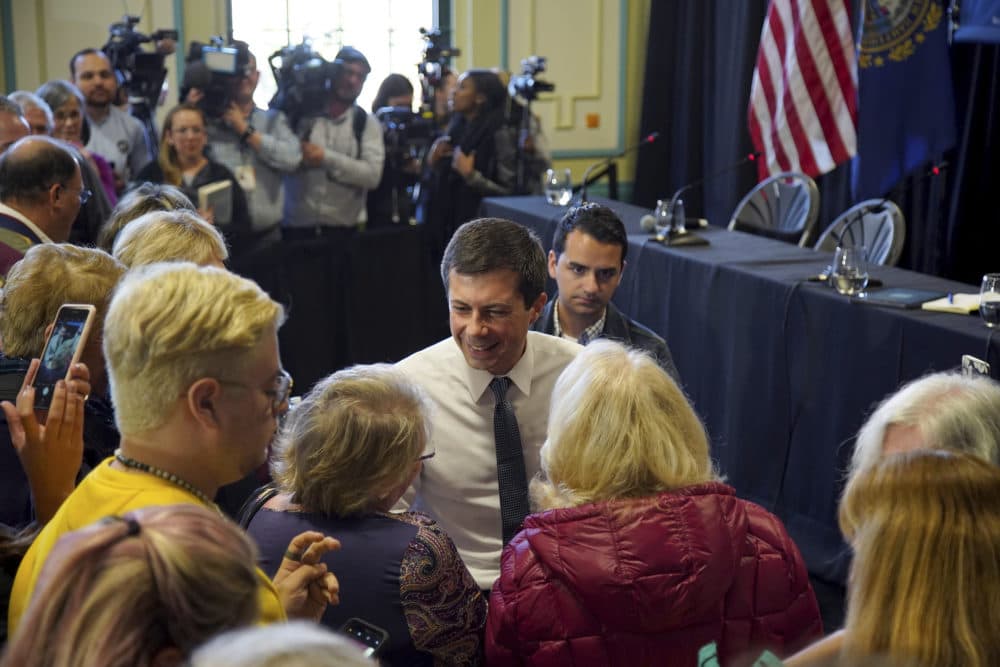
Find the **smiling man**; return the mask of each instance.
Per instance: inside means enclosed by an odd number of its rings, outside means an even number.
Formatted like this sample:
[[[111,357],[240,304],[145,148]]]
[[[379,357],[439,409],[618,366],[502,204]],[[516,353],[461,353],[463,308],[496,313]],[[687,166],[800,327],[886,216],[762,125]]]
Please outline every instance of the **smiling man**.
[[[596,203],[587,203],[569,210],[557,227],[548,257],[548,272],[558,285],[558,294],[545,308],[533,326],[534,330],[586,344],[595,338],[604,337],[648,352],[667,373],[679,383],[680,379],[665,341],[654,332],[624,315],[610,302],[623,276],[628,242],[624,224],[610,208]]]
[[[537,238],[524,227],[503,219],[478,219],[460,226],[446,248],[440,270],[448,295],[452,336],[401,361],[399,367],[425,390],[433,402],[431,446],[437,452],[414,483],[415,498],[410,508],[430,513],[450,535],[479,586],[488,590],[499,573],[499,553],[527,514],[527,482],[539,471],[539,451],[546,437],[550,397],[557,377],[581,348],[576,343],[529,331],[545,304],[545,257]]]

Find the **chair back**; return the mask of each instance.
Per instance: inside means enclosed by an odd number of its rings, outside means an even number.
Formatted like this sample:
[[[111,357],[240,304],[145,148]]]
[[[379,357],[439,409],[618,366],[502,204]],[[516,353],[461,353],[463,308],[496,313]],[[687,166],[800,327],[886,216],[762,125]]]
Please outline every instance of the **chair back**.
[[[797,244],[804,247],[811,243],[819,212],[819,190],[812,178],[800,172],[784,172],[765,179],[754,188],[738,203],[727,229],[762,235]]]
[[[822,233],[815,246],[815,250],[823,252],[833,252],[839,244],[854,247],[864,246],[868,248],[869,263],[887,266],[895,266],[901,256],[905,237],[905,221],[902,212],[894,202],[882,199],[869,199],[855,205],[843,213]]]

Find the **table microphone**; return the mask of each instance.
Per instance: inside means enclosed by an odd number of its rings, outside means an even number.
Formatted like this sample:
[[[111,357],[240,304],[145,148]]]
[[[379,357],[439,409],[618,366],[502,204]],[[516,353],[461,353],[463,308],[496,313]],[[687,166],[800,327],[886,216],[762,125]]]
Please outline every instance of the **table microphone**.
[[[637,143],[627,148],[618,154],[604,159],[589,166],[584,173],[580,191],[581,195],[581,204],[587,202],[587,189],[589,185],[589,177],[594,169],[608,165],[615,160],[619,159],[645,145],[653,143],[658,140],[660,132],[654,131],[642,139]]]

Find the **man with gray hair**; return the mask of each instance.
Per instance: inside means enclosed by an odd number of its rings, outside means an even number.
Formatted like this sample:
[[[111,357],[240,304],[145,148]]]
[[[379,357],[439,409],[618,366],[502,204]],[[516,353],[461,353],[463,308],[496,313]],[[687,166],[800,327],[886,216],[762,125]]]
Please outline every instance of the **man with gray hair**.
[[[30,134],[30,127],[23,114],[21,107],[15,102],[4,96],[0,96],[0,155],[7,151],[10,146],[20,139]]]
[[[82,203],[86,202],[91,193],[84,186],[79,164],[67,148],[59,141],[44,136],[30,136],[17,141],[6,153],[0,155],[0,287],[10,267],[21,258],[29,247],[38,243],[66,241]]]
[[[31,134],[38,135],[51,135],[54,127],[54,119],[52,111],[48,104],[32,91],[18,90],[9,94],[8,98],[20,106],[26,121],[28,122]]]
[[[436,453],[413,482],[413,509],[429,512],[451,537],[480,588],[489,589],[498,576],[501,549],[518,530],[528,511],[527,482],[540,470],[540,448],[545,441],[551,392],[560,373],[582,348],[574,342],[528,330],[545,305],[546,259],[536,235],[509,220],[489,218],[470,221],[458,229],[446,248],[440,271],[447,292],[452,336],[399,362],[399,367],[427,393],[432,402],[432,435],[427,449]]]

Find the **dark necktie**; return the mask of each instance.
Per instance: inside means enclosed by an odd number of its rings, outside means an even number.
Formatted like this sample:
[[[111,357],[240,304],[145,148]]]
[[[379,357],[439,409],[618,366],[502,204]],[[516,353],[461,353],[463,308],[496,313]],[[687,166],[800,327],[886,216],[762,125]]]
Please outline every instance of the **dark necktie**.
[[[529,513],[526,475],[522,445],[515,413],[511,404],[506,396],[511,380],[507,377],[496,377],[489,383],[495,399],[494,428],[503,541],[505,546],[520,529],[523,520]]]

